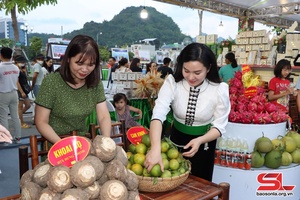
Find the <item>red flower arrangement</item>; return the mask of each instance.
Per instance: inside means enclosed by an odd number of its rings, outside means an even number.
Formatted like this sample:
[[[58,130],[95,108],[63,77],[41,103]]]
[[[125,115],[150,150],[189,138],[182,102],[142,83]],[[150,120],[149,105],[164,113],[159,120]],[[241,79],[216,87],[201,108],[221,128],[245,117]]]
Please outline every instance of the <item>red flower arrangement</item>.
[[[268,101],[266,97],[264,88],[260,86],[251,86],[245,89],[242,79],[243,75],[240,71],[235,73],[235,77],[229,81],[229,89],[230,97],[231,111],[229,115],[229,121],[234,123],[255,124],[263,124],[278,123],[286,121],[288,117],[286,113],[282,110],[278,109],[276,105]]]

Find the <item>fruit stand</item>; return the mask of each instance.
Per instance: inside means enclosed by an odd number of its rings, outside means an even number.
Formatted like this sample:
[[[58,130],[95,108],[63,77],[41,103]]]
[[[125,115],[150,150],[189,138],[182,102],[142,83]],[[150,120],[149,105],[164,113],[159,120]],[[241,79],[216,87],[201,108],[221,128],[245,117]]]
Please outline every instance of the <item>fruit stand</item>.
[[[292,164],[288,166],[282,166],[277,169],[271,169],[266,167],[256,168],[251,168],[250,170],[246,170],[216,165],[214,166],[213,182],[228,182],[231,188],[230,199],[234,200],[242,198],[245,200],[252,200],[260,197],[264,199],[272,199],[276,198],[281,199],[283,198],[291,200],[299,200],[300,196],[300,190],[297,188],[300,184],[300,164]],[[285,135],[285,123],[260,125],[250,124],[229,123],[226,128],[227,136],[243,138],[247,140],[250,152],[253,150],[256,139],[262,136],[262,131],[266,137],[273,139],[280,135]],[[264,190],[260,191],[258,187],[276,183],[276,182],[282,186],[296,186],[293,190],[289,190],[269,189],[265,191]],[[266,178],[261,180],[258,178],[266,174],[271,174],[269,173],[277,174],[277,177],[272,179],[267,180]]]
[[[286,126],[289,120],[285,110],[280,106],[267,101],[262,85],[257,77],[255,83],[252,72],[247,66],[243,66],[243,73],[237,72],[234,78],[229,81],[230,93],[231,111],[229,115],[229,122],[226,127],[226,133],[219,140],[217,147],[214,171],[213,176],[213,182],[217,182],[224,181],[229,183],[231,188],[230,193],[230,199],[235,200],[239,199],[252,200],[257,198],[268,199],[281,198],[296,200],[300,200],[300,190],[297,188],[300,184],[300,160],[298,151],[300,147],[300,136],[297,132],[293,132],[299,139],[291,139],[293,142],[286,142],[288,136]],[[288,161],[283,157],[284,153],[290,156]],[[274,140],[281,142],[276,144]]]

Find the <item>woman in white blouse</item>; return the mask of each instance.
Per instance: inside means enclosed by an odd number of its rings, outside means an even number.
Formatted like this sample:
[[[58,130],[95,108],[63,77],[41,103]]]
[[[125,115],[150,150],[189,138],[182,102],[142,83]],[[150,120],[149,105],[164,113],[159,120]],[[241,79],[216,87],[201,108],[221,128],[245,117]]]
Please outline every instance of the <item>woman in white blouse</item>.
[[[197,43],[192,43],[183,49],[177,59],[177,63],[176,70],[173,76],[168,76],[160,90],[153,111],[152,120],[150,126],[151,149],[146,156],[145,166],[149,172],[155,164],[159,164],[162,170],[164,168],[161,155],[161,141],[162,125],[171,106],[173,111],[174,119],[171,132],[170,139],[178,148],[183,154],[183,156],[191,161],[192,165],[191,174],[205,179],[211,181],[212,177],[214,162],[214,154],[216,143],[216,139],[225,133],[225,127],[228,121],[228,116],[230,111],[229,90],[228,85],[221,82],[218,72],[215,56],[211,50],[207,46]]]
[[[119,60],[119,65],[117,69],[116,68],[115,72],[131,72],[130,68],[129,67],[128,59],[127,58],[123,58]]]

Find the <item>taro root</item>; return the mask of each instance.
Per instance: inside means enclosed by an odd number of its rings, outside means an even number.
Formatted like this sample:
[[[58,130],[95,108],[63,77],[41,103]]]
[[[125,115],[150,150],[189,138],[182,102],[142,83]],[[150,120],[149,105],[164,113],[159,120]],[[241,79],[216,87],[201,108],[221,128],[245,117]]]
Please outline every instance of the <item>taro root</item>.
[[[52,168],[50,172],[48,182],[47,182],[49,189],[53,191],[53,192],[60,193],[68,189],[73,187],[70,176],[70,170],[68,167],[61,165],[60,165]]]
[[[103,184],[100,193],[100,199],[107,200],[127,200],[128,198],[128,192],[126,186],[121,181],[117,180],[110,180]]]
[[[138,177],[137,176],[133,171],[129,170],[127,170],[127,175],[126,179],[125,184],[128,190],[133,191],[133,190],[137,190],[139,183]]]
[[[140,200],[139,194],[138,191],[128,191],[128,200]]]
[[[121,161],[117,160],[112,160],[114,161],[109,162],[107,166],[106,167],[105,173],[106,173],[110,181],[111,180],[119,180],[125,183],[127,175],[127,170],[126,168]]]
[[[68,189],[64,191],[61,197],[61,200],[85,200],[89,199],[88,194],[89,193],[87,193],[81,189],[79,188],[74,189],[76,188],[72,189]]]
[[[106,137],[101,135],[98,135],[94,138],[93,143],[93,148],[94,146],[96,156],[102,161],[104,162],[108,162],[112,160],[115,157],[116,153],[116,144],[110,137]]]
[[[37,183],[38,184],[42,187],[46,187],[47,186],[47,182],[49,178],[50,168],[51,170],[51,165],[48,163],[43,163],[45,162],[38,164],[34,169],[33,182]]]
[[[33,179],[34,170],[29,170],[25,172],[22,176],[20,180],[20,188],[23,188],[26,183],[31,182],[33,181],[32,177]]]
[[[39,198],[39,200],[60,200],[61,196],[61,194],[60,193],[56,193],[52,191],[48,188],[44,188],[41,192]]]
[[[94,166],[94,168],[96,171],[95,170],[96,176],[96,180],[98,180],[102,175],[104,171],[105,166],[104,165],[100,159],[98,157],[90,155],[91,156],[89,156],[84,159]]]
[[[109,180],[108,175],[104,172],[103,174],[98,180],[99,185],[101,186],[106,182]]]
[[[95,181],[94,184],[84,189],[85,192],[88,193],[89,199],[98,199],[100,194],[101,187],[97,181]]]
[[[74,185],[78,187],[84,188],[89,186],[93,184],[96,180],[96,171],[98,171],[93,164],[91,164],[89,160],[84,160],[77,162],[74,164],[70,170],[71,180]],[[96,167],[98,167],[97,165]]]
[[[124,166],[127,166],[128,162],[128,158],[126,153],[122,147],[120,146],[116,146],[117,150],[116,156],[115,156],[114,160],[118,160],[122,162]]]
[[[42,188],[37,184],[33,182],[27,182],[23,187],[21,193],[21,199],[24,200],[34,200],[38,199],[39,193],[41,192]]]

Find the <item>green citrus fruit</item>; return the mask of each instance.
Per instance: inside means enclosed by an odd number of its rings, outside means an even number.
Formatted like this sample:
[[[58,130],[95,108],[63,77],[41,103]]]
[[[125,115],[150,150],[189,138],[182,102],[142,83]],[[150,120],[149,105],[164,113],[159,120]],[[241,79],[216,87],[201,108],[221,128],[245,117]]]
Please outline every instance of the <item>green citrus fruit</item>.
[[[162,172],[161,178],[168,178],[172,177],[172,175],[170,171],[168,170],[164,170],[164,172]]]
[[[146,156],[144,154],[138,153],[133,156],[134,158],[133,159],[135,164],[141,164],[139,165],[144,166],[144,164]]]
[[[131,169],[132,165],[132,163],[130,162],[128,162],[126,167],[127,169]]]
[[[165,170],[169,169],[169,160],[167,158],[163,158],[162,160],[164,167]]]
[[[151,145],[150,140],[150,138],[149,134],[144,134],[142,137],[142,138],[141,142],[147,146],[148,147],[152,146]]]
[[[154,177],[160,177],[162,173],[161,169],[159,164],[155,164],[152,168],[150,172],[151,176]]]
[[[126,152],[127,157],[128,161],[133,154],[132,152]]]
[[[168,151],[169,149],[169,144],[167,142],[163,141],[161,143],[161,152],[164,153]]]
[[[172,148],[168,150],[167,155],[169,159],[176,159],[179,155],[179,153],[177,149],[173,148]]]
[[[145,154],[147,150],[147,148],[145,144],[141,143],[140,143],[136,145],[136,153],[138,153]]]
[[[136,145],[132,144],[130,144],[129,147],[129,151],[133,153],[133,154],[136,153]]]
[[[177,170],[179,167],[180,166],[178,161],[176,160],[178,159],[172,159],[169,161],[170,169],[173,170]]]
[[[180,167],[179,167],[178,171],[180,174],[184,174],[186,171],[184,167],[182,166]]]
[[[151,176],[150,172],[149,174],[146,168],[143,169],[143,174],[142,175],[146,177],[151,177]]]
[[[131,170],[137,175],[142,175],[143,171],[143,167],[139,164],[135,164],[137,163],[133,164],[131,167]]]
[[[168,158],[166,153],[161,153],[162,160],[164,158],[168,159],[166,158]]]

